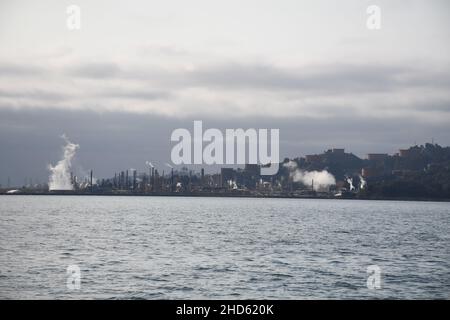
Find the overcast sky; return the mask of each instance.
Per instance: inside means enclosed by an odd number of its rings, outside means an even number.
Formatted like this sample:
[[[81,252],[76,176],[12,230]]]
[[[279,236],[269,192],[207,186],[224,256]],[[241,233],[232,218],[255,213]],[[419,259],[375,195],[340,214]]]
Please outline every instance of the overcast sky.
[[[0,0],[0,183],[5,185],[8,175],[17,185],[27,177],[45,181],[48,175],[47,164],[56,162],[61,155],[62,133],[80,145],[75,164],[80,171],[93,168],[98,176],[113,175],[114,171],[133,167],[143,171],[145,159],[161,163],[170,162],[170,132],[177,127],[192,128],[192,120],[203,120],[205,127],[232,128],[280,128],[281,156],[293,157],[322,151],[330,147],[344,147],[360,156],[370,152],[394,152],[399,148],[432,140],[447,146],[450,141],[450,2],[443,0],[336,1],[262,0],[218,1],[207,0],[123,1]],[[66,8],[73,3],[81,8],[81,30],[68,30]],[[366,8],[373,3],[381,8],[381,30],[368,30]]]

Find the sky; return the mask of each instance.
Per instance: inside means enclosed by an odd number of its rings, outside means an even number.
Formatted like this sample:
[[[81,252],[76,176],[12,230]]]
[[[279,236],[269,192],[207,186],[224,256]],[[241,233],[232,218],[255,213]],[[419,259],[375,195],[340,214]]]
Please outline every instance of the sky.
[[[170,162],[170,133],[178,127],[192,130],[193,120],[202,120],[205,128],[280,128],[280,154],[282,158],[321,152],[331,147],[343,147],[361,157],[370,152],[394,153],[400,148],[431,141],[450,146],[450,3],[444,0],[378,1],[351,0],[341,1],[301,1],[297,0],[259,1],[242,0],[214,1],[210,0],[122,1],[0,0],[0,184],[6,185],[8,177],[16,184],[22,184],[27,177],[44,183],[49,177],[48,164],[54,164],[60,159],[63,133],[80,146],[73,165],[80,174],[92,168],[100,178],[110,176],[116,171],[132,168],[145,171],[145,161],[150,160],[162,169],[165,162]],[[81,28],[73,31],[67,27],[67,8],[70,4],[80,7]],[[367,7],[376,4],[381,10],[380,30],[367,29]]]

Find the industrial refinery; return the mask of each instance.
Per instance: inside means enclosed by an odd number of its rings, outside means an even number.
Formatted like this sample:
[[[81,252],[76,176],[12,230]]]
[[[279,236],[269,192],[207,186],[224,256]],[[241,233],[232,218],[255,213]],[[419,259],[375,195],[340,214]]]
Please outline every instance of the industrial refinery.
[[[72,159],[79,146],[70,142],[65,138],[66,142],[62,159],[54,166],[49,166],[50,175],[48,184],[35,184],[31,182],[19,187],[0,188],[1,194],[44,194],[103,195],[208,196],[261,197],[387,199],[450,199],[450,148],[428,143],[423,146],[413,146],[407,149],[402,149],[394,155],[375,153],[370,153],[363,159],[340,148],[333,148],[320,153],[292,159],[284,159],[277,174],[272,176],[261,175],[261,165],[248,164],[241,168],[223,167],[217,173],[205,173],[205,168],[195,171],[186,167],[176,168],[167,163],[163,165],[166,170],[158,170],[151,161],[143,161],[145,170],[125,169],[112,173],[110,177],[99,178],[95,176],[95,168],[82,175],[72,171]]]

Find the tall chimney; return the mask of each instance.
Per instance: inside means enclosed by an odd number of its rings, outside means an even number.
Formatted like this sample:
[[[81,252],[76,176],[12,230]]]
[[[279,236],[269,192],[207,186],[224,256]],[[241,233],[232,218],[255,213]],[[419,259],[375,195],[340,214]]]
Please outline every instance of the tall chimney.
[[[152,188],[152,169],[149,165],[148,180],[148,190],[149,192]]]
[[[162,173],[162,177],[161,182],[162,180],[162,184],[163,188],[162,186],[162,191],[166,191],[166,183],[165,176],[165,172],[163,169]]]
[[[171,190],[173,193],[174,189],[174,178],[173,167],[171,170]]]
[[[153,166],[151,169],[151,191],[154,191],[155,177],[155,170]]]
[[[90,188],[92,194],[93,191],[93,171],[91,168],[90,175]]]

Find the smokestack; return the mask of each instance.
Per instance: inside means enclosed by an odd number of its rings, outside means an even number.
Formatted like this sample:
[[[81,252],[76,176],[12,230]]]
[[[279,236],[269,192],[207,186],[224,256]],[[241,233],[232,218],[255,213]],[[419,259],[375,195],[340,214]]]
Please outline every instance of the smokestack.
[[[125,188],[128,189],[129,176],[128,175],[128,170],[126,170],[126,177],[125,184]]]
[[[134,170],[133,173],[133,190],[137,189],[136,188],[137,172],[137,170]]]
[[[150,161],[146,161],[146,164],[149,168],[149,191],[154,191],[154,166]]]
[[[153,166],[151,169],[151,191],[156,191],[154,190],[155,178],[155,170]]]
[[[190,170],[189,173],[189,179],[188,188],[189,192],[191,192],[192,186],[192,170]]]
[[[93,171],[91,168],[90,175],[90,188],[92,194],[93,191]]]
[[[163,169],[162,174],[162,180],[161,178],[162,184],[162,191],[166,191],[166,185],[165,176],[165,172]]]
[[[152,174],[153,168],[149,166],[148,169],[148,190],[151,191],[152,191],[153,187]]]
[[[171,190],[173,193],[174,189],[174,178],[173,167],[171,170]]]

